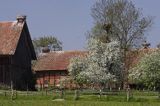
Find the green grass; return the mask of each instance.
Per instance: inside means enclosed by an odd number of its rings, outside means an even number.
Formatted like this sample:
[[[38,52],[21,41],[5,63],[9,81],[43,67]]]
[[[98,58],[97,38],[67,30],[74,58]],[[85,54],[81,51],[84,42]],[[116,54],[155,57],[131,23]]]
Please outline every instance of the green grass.
[[[4,93],[0,93],[0,106],[160,106],[160,99],[158,99],[157,94],[154,92],[143,92],[135,91],[133,92],[133,96],[128,103],[126,100],[126,94],[123,92],[118,93],[118,95],[114,93],[113,93],[114,95],[111,94],[111,92],[107,95],[103,95],[101,99],[100,99],[98,95],[95,95],[92,93],[81,92],[81,94],[79,100],[75,101],[74,98],[74,92],[72,91],[68,91],[65,93],[64,100],[65,101],[52,101],[59,98],[60,97],[58,93],[49,92],[47,96],[46,97],[45,92],[29,92],[28,96],[27,94],[26,96],[26,92],[18,92],[18,96],[12,100],[11,100],[9,91],[5,97]]]
[[[160,103],[152,102],[154,103],[148,102],[144,103],[146,102],[112,102],[108,101],[110,102],[94,101],[68,101],[58,102],[47,100],[33,100],[35,101],[31,100],[19,100],[11,101],[5,100],[0,102],[0,106],[160,106]]]

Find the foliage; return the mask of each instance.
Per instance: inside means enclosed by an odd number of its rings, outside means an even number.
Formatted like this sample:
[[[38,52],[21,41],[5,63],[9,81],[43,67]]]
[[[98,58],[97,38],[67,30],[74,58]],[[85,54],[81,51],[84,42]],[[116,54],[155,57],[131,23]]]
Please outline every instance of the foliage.
[[[70,63],[68,69],[69,73],[72,77],[74,81],[78,84],[82,84],[86,82],[85,78],[84,77],[81,73],[84,72],[85,72],[85,71],[87,67],[87,63],[86,58],[85,58],[81,56],[77,57],[75,57],[70,60]]]
[[[0,83],[0,90],[10,90],[10,86],[8,86],[2,83]]]
[[[59,46],[61,46],[62,43],[61,42],[57,40],[58,39],[52,36],[43,36],[45,37],[41,37],[37,39],[33,40],[33,42],[34,42],[36,46],[41,47],[45,47],[49,45],[56,44]]]
[[[82,87],[85,82],[86,84],[86,80],[82,73],[85,72],[85,71],[87,67],[87,62],[85,58],[80,56],[81,57],[78,57],[72,58],[68,69],[69,73],[75,82],[76,86],[77,85],[77,83],[80,88]],[[75,90],[75,95],[74,99],[77,100],[79,99],[79,91],[77,90]]]
[[[144,32],[146,32],[151,25],[152,24],[152,20],[151,17],[144,17],[140,10],[141,9],[136,9],[135,5],[129,0],[98,0],[94,5],[92,8],[92,17],[94,18],[95,22],[95,26],[93,29],[93,36],[105,35],[103,34],[105,34],[104,30],[107,33],[113,33],[109,35],[106,34],[106,36],[110,36],[110,38],[115,39],[119,41],[122,49],[128,49],[132,47],[135,47],[140,46],[141,43],[144,38]]]
[[[90,38],[88,42],[88,46],[89,54],[87,60],[88,58],[88,68],[85,70],[88,70],[84,73],[84,77],[85,75],[91,84],[92,83],[103,85],[110,82],[113,82],[120,79],[121,75],[121,71],[122,66],[119,44],[117,41],[112,41],[108,43],[105,43],[101,42],[101,40],[93,38]]]
[[[139,82],[144,83],[147,87],[148,85],[148,88],[152,89],[156,88],[154,89],[160,90],[160,51],[158,50],[150,54],[148,54],[143,57],[142,58],[138,64],[137,65],[137,66],[131,69],[130,72],[129,78],[134,80],[135,82]]]
[[[117,41],[112,41],[107,43],[102,42],[100,39],[94,38],[91,37],[88,41],[88,53],[87,57],[84,58],[78,57],[72,59],[70,64],[69,66],[69,70],[70,74],[76,82],[80,84],[87,83],[91,83],[95,85],[97,85],[98,84],[101,90],[107,83],[115,82],[113,81],[118,81],[122,76],[122,66],[119,44]]]
[[[49,46],[51,50],[62,50],[62,42],[59,41],[56,37],[52,36],[42,36],[44,37],[40,37],[38,38],[33,40],[33,44],[35,49],[39,51],[40,48],[43,47],[48,47]]]
[[[131,0],[99,0],[93,5],[92,9],[92,13],[91,14],[95,22],[95,25],[90,34],[90,36],[106,38],[108,38],[111,40],[115,40],[119,41],[119,43],[121,51],[123,67],[123,71],[124,76],[122,80],[123,80],[123,88],[126,88],[127,86],[128,78],[127,80],[128,74],[128,69],[124,66],[126,66],[126,57],[127,51],[132,49],[133,48],[139,48],[144,39],[145,39],[144,34],[150,28],[152,24],[152,18],[150,17],[144,17],[140,9],[137,9]]]

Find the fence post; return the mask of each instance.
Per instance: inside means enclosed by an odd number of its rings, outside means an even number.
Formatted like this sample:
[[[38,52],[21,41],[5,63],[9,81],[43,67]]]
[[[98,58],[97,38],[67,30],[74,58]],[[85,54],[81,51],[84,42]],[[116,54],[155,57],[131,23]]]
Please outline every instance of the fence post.
[[[17,90],[16,89],[15,94],[16,92],[16,99],[18,95]]]
[[[43,93],[44,89],[42,87],[42,92],[41,90],[42,93],[42,97],[43,95]]]
[[[7,96],[6,92],[5,90],[4,94],[5,98]]]
[[[27,84],[27,97],[29,93],[28,84],[27,82]]]
[[[130,88],[128,86],[127,91],[127,103],[129,101],[130,97]]]
[[[64,92],[62,87],[60,90],[60,98],[63,99],[64,97]]]
[[[11,100],[13,100],[14,93],[13,88],[13,81],[11,81]]]
[[[78,100],[79,98],[79,91],[76,87],[75,93],[74,100]]]
[[[47,89],[45,89],[46,97],[47,95]]]

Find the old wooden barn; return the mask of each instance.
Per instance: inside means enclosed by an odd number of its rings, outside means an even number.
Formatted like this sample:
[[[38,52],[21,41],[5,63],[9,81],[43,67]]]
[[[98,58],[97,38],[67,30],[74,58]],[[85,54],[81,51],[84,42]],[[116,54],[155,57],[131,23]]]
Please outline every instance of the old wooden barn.
[[[12,82],[14,89],[25,89],[30,88],[31,90],[34,86],[32,76],[33,78],[31,67],[31,60],[35,60],[36,59],[36,55],[33,47],[31,38],[26,21],[26,16],[18,16],[16,21],[8,22],[0,22],[0,85],[10,86]]]

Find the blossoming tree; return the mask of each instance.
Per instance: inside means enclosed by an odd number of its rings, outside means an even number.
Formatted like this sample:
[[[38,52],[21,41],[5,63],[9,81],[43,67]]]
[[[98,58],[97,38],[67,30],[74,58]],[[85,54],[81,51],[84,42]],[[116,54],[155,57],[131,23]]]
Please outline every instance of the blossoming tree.
[[[69,70],[70,74],[77,83],[78,80],[78,83],[88,83],[92,84],[96,87],[98,86],[100,92],[102,91],[105,86],[106,88],[106,84],[116,81],[120,81],[119,80],[122,74],[122,69],[120,47],[118,42],[116,41],[102,42],[101,39],[93,38],[91,37],[88,41],[88,53],[87,57],[84,58],[86,59],[76,58],[72,59],[72,60],[69,66]]]
[[[137,66],[131,69],[130,71],[129,78],[135,82],[136,83],[142,83],[148,87],[150,89],[154,89],[154,88],[159,91],[160,94],[160,51],[158,50],[150,54],[145,55],[140,61],[137,65]]]

